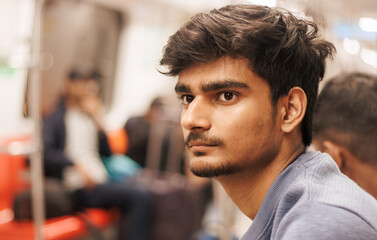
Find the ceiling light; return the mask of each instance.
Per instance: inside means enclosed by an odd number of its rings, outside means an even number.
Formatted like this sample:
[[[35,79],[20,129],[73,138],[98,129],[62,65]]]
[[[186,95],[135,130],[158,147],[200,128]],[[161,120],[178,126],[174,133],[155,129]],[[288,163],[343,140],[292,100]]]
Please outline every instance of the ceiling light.
[[[377,69],[377,52],[373,50],[367,49],[362,49],[360,55],[362,59],[366,64],[370,65],[376,69]]]
[[[360,49],[360,45],[358,41],[353,39],[347,38],[346,36],[343,41],[343,47],[346,52],[352,55],[357,55]]]
[[[377,32],[377,19],[369,18],[360,18],[359,21],[359,25],[362,30],[368,32]]]

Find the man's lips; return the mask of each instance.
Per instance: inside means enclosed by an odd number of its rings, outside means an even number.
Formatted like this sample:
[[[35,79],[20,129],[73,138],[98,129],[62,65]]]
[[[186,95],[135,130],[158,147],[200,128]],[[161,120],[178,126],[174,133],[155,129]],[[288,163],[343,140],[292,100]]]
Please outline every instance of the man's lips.
[[[213,147],[218,145],[216,144],[210,143],[200,142],[190,142],[186,145],[190,148],[197,147]]]
[[[218,146],[217,144],[213,143],[198,141],[194,141],[196,140],[188,142],[187,147],[188,147],[188,151],[199,153],[199,152],[203,153],[209,151],[215,147]]]

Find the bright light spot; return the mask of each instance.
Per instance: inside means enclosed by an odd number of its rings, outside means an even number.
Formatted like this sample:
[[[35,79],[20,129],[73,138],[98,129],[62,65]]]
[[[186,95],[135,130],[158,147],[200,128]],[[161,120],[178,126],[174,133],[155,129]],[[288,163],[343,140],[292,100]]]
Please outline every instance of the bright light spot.
[[[359,25],[362,30],[368,32],[377,32],[377,19],[369,18],[360,18],[359,21]]]
[[[28,59],[26,55],[24,54],[17,54],[10,56],[8,62],[10,68],[23,68],[27,67],[27,59]]]
[[[352,55],[357,55],[360,49],[360,45],[358,41],[356,40],[351,39],[347,38],[344,38],[343,42],[343,46],[346,52]]]
[[[8,208],[5,209],[0,211],[0,224],[4,224],[13,220],[14,218],[14,214],[12,210]]]
[[[262,5],[270,7],[275,7],[276,5],[277,0],[247,0],[251,3],[257,5]]]
[[[366,64],[370,65],[375,68],[377,69],[377,52],[373,50],[367,49],[362,49],[360,55],[362,59]]]

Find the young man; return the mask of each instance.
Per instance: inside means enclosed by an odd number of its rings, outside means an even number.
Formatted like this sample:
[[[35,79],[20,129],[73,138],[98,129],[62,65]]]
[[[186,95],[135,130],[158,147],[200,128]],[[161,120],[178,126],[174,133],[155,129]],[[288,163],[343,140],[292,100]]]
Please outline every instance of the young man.
[[[317,149],[327,153],[333,158],[342,172],[353,180],[377,199],[377,91],[377,76],[360,73],[350,73],[339,75],[328,81],[319,95],[313,121],[313,144]]]
[[[311,142],[311,130],[312,114],[318,89],[318,83],[324,74],[326,57],[335,51],[333,44],[318,38],[318,27],[312,22],[299,19],[287,11],[260,6],[246,5],[232,5],[195,16],[170,37],[160,64],[167,68],[165,74],[179,77],[175,89],[183,105],[181,121],[190,162],[190,168],[198,176],[216,178],[236,204],[253,222],[242,239],[377,239],[377,202],[349,179],[340,173],[335,163],[328,155],[317,152],[306,152],[306,148]]]

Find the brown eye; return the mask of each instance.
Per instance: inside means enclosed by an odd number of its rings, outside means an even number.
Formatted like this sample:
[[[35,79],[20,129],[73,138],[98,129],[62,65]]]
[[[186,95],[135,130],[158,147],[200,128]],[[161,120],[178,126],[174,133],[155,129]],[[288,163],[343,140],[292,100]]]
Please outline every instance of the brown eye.
[[[233,93],[227,92],[225,93],[224,94],[224,98],[229,101],[230,100],[234,99],[233,98]]]
[[[225,102],[228,102],[234,100],[236,96],[233,92],[223,92],[219,95],[218,100]]]
[[[189,104],[194,100],[194,96],[190,95],[183,95],[182,98],[182,102],[184,105]]]

